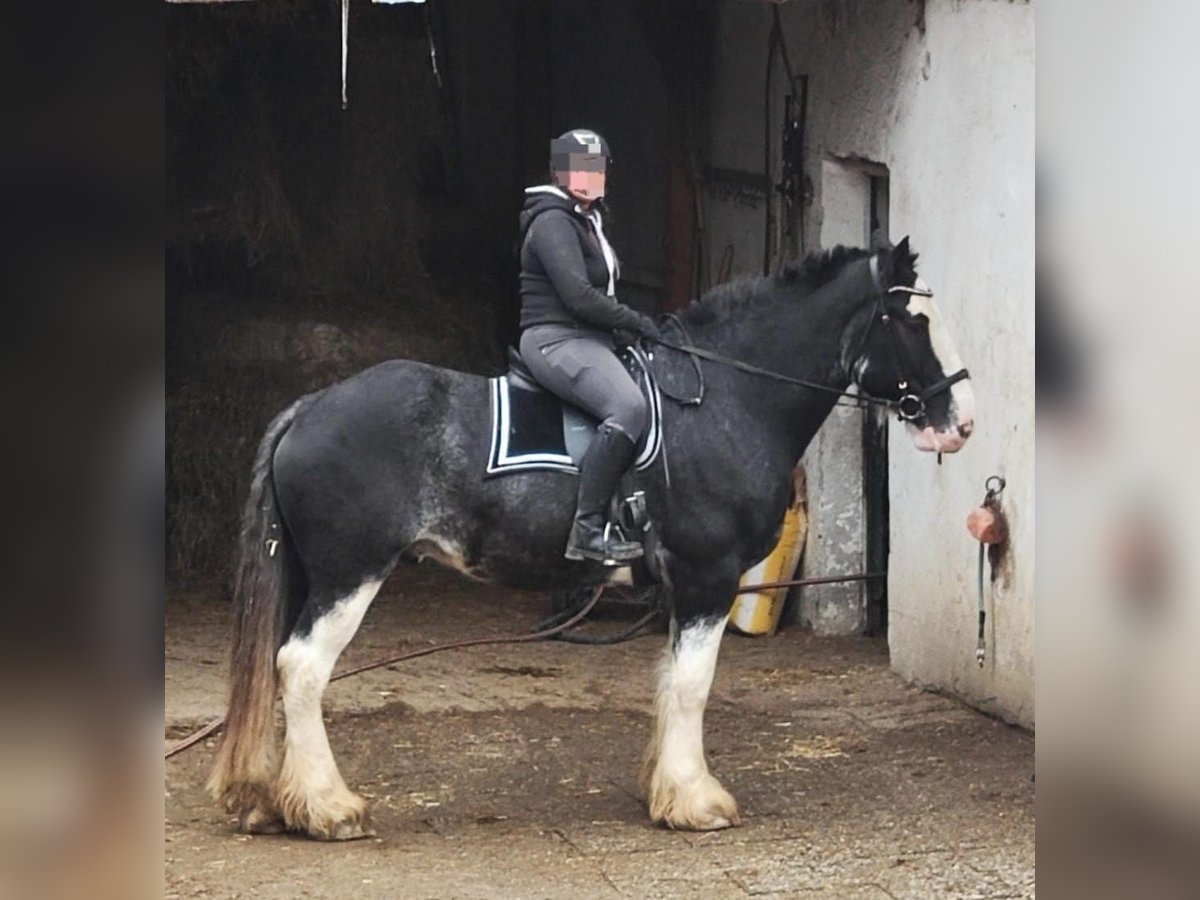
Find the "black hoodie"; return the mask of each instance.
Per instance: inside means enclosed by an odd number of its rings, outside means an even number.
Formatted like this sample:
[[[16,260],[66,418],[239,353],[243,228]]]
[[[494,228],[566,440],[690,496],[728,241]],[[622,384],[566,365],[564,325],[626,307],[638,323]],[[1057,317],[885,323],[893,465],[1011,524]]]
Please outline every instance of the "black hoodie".
[[[543,324],[577,325],[605,330],[622,329],[637,331],[643,315],[606,294],[610,275],[601,244],[593,225],[583,214],[577,203],[552,189],[541,188],[528,191],[519,220],[522,238],[520,288],[522,302],[520,322],[522,329]]]

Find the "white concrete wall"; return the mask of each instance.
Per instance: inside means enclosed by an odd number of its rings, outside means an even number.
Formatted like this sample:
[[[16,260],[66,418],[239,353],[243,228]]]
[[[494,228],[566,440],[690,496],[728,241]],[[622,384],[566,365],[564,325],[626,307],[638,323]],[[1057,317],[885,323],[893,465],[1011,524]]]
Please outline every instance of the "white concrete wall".
[[[894,667],[908,679],[952,692],[1027,725],[1033,723],[1033,410],[1034,169],[1033,12],[1030,4],[965,0],[929,0],[924,6],[901,0],[785,4],[781,15],[794,69],[810,75],[805,169],[814,191],[804,222],[809,249],[816,246],[822,230],[821,161],[832,157],[863,158],[887,165],[890,174],[892,236],[910,234],[926,278],[972,373],[980,409],[976,432],[964,450],[938,466],[934,457],[913,450],[901,426],[893,423],[890,440],[891,551],[889,589],[889,639]],[[711,120],[713,165],[762,170],[763,65],[771,12],[766,4],[727,2],[723,8]],[[1012,528],[1011,549],[989,613],[989,661],[981,671],[974,662],[974,546],[963,524],[968,511],[982,498],[984,479],[995,472],[1009,479],[1003,502]],[[762,212],[709,197],[706,211],[714,257],[728,243],[735,244],[735,270],[754,273],[762,263]],[[858,503],[862,485],[824,484],[821,489],[836,507]],[[806,572],[829,571],[830,559],[807,559]]]
[[[939,468],[933,460],[899,452],[899,429],[893,433],[891,460],[891,557],[889,638],[894,666],[905,677],[944,688],[1027,725],[1034,721],[1034,79],[1033,12],[1029,4],[940,2],[927,5],[925,46],[907,54],[920,79],[905,95],[889,146],[893,169],[892,228],[897,235],[910,232],[923,255],[920,266],[956,336],[964,360],[971,369],[979,407],[977,430],[963,451]],[[984,480],[993,472],[1009,480],[1003,499],[1012,534],[1009,556],[989,610],[989,660],[982,670],[974,664],[974,545],[962,522],[968,510],[982,498]]]

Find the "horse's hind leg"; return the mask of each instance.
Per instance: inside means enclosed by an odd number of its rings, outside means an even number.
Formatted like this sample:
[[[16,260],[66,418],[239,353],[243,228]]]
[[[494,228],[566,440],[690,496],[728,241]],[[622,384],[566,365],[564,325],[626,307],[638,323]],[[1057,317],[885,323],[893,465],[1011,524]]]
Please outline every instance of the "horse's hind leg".
[[[639,782],[646,797],[652,819],[674,828],[693,830],[719,829],[741,824],[736,801],[709,772],[703,750],[703,719],[720,646],[737,577],[732,580],[719,578],[675,580],[671,636],[661,665],[655,702],[652,736],[646,752]]]
[[[322,718],[322,697],[336,661],[357,630],[366,611],[378,591],[382,581],[368,581],[330,603],[311,596],[294,633],[278,652],[277,661],[286,720],[285,754],[278,785],[278,804],[287,827],[324,840],[343,840],[371,835],[366,802],[347,788],[335,763]]]

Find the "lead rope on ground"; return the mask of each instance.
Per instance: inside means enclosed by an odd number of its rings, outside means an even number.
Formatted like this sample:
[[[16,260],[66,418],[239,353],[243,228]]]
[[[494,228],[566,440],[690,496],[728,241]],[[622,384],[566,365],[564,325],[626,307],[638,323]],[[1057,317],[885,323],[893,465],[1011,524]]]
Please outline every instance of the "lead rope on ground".
[[[474,639],[440,644],[370,662],[335,674],[330,679],[330,683],[373,669],[451,649],[493,644],[522,643],[555,637],[579,624],[594,609],[606,587],[602,585],[593,590],[591,597],[572,615],[560,624],[544,627],[527,634]],[[868,580],[887,577],[885,572],[873,572],[854,575],[822,576],[742,586],[735,593],[740,594],[775,588]],[[575,635],[562,637],[568,642],[601,645],[618,643],[631,637],[652,621],[663,609],[656,603],[649,612],[626,630],[616,635],[585,639]],[[218,730],[225,723],[225,717],[216,719],[174,744],[165,751],[166,760],[198,743]]]
[[[614,645],[630,639],[665,611],[662,601],[661,585],[651,585],[636,592],[633,602],[637,604],[644,600],[649,610],[633,623],[620,631],[606,635],[571,634],[565,630],[553,635],[551,639],[569,643],[596,646]],[[572,615],[578,606],[569,606],[539,624],[538,629],[547,628]]]
[[[470,639],[439,644],[377,660],[339,672],[330,678],[330,683],[373,669],[417,658],[446,650],[485,645],[529,642],[549,638],[577,624],[588,615],[595,606],[604,590],[602,585],[594,589],[590,598],[574,615],[559,625],[525,634]],[[224,724],[226,718],[222,717],[209,723],[197,731],[169,747],[164,754],[166,760],[189,748],[213,733]]]

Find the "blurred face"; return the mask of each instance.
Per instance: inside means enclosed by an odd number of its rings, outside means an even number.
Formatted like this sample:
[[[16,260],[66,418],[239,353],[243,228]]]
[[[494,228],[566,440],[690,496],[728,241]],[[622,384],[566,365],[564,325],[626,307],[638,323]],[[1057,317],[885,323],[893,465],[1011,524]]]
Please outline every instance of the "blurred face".
[[[592,202],[605,196],[607,161],[603,155],[580,154],[571,153],[569,163],[569,170],[558,173],[559,185],[576,199],[586,206]]]

